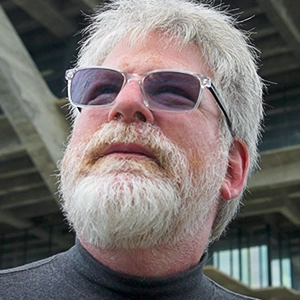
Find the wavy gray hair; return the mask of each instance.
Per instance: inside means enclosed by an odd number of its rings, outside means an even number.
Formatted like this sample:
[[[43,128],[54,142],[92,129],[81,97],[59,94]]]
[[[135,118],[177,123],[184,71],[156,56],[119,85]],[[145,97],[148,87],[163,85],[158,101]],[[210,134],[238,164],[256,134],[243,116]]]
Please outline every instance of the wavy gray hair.
[[[250,156],[250,165],[248,176],[250,176],[257,165],[258,154],[257,145],[260,137],[261,123],[263,115],[262,95],[263,83],[257,72],[257,51],[249,42],[248,34],[236,28],[237,20],[219,7],[214,7],[210,4],[198,3],[193,1],[177,0],[115,0],[98,10],[91,18],[91,23],[85,30],[86,37],[82,42],[76,66],[100,65],[114,46],[126,37],[130,38],[131,43],[145,39],[149,33],[155,30],[159,30],[163,37],[177,42],[178,47],[183,47],[189,43],[193,43],[199,47],[213,75],[213,81],[225,103],[225,108],[231,120],[233,135],[247,144]],[[238,209],[242,195],[230,201],[222,201],[219,213],[211,233],[211,241],[219,238],[229,222],[235,215]],[[221,136],[229,146],[232,138],[224,121],[220,120]]]

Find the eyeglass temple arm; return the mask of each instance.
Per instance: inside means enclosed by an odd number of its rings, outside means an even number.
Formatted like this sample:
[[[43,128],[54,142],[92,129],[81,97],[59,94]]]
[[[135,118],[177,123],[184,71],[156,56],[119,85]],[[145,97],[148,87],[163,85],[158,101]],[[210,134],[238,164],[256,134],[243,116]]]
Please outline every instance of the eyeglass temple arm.
[[[232,125],[228,115],[222,103],[222,102],[221,98],[213,84],[211,82],[211,86],[209,87],[208,88],[214,97],[220,108],[224,116],[229,129],[231,134],[233,135],[232,129]]]

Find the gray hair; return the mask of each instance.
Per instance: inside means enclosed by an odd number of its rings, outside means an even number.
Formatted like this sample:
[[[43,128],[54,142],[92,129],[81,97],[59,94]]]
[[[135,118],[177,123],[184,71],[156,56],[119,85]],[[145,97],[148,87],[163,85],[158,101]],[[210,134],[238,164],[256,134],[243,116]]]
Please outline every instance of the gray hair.
[[[262,95],[263,83],[257,72],[257,51],[249,42],[248,35],[242,31],[236,28],[236,20],[219,7],[213,7],[209,4],[197,3],[192,1],[176,0],[114,0],[111,4],[104,6],[91,17],[92,22],[85,30],[87,37],[83,40],[79,54],[77,66],[85,66],[101,64],[111,50],[125,37],[129,37],[132,44],[145,39],[150,32],[157,30],[165,37],[176,42],[179,48],[191,43],[199,47],[207,64],[213,75],[213,81],[219,93],[224,100],[225,108],[232,123],[233,135],[247,144],[250,156],[250,166],[248,174],[249,177],[257,166],[258,153],[257,146],[260,137],[261,123],[263,115]],[[242,194],[231,201],[223,201],[211,234],[211,241],[219,238],[227,225],[237,212]],[[221,124],[221,135],[227,144],[231,144],[231,136],[224,121],[220,120]]]

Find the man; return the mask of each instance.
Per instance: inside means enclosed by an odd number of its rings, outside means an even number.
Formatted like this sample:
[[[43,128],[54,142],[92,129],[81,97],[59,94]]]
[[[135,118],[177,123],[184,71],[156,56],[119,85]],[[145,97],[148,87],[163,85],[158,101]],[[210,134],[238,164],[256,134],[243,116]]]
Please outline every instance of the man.
[[[202,271],[206,260],[208,245],[219,237],[228,223],[236,213],[248,177],[255,167],[257,156],[256,149],[262,115],[262,83],[257,73],[253,50],[242,33],[234,27],[233,18],[207,5],[180,0],[117,0],[95,15],[87,30],[88,36],[83,42],[76,68],[67,72],[69,99],[74,109],[74,128],[61,165],[60,189],[64,211],[77,236],[76,246],[67,252],[42,261],[2,273],[0,278],[2,299],[251,299],[225,290],[204,276]]]

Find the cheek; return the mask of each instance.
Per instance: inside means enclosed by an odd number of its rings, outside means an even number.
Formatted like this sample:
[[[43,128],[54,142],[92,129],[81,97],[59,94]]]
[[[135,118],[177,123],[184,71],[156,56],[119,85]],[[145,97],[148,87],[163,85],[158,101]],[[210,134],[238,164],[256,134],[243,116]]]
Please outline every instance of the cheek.
[[[168,117],[160,120],[157,124],[168,138],[177,144],[182,150],[189,149],[189,151],[196,149],[202,151],[206,151],[206,149],[215,146],[218,136],[218,129],[213,126],[198,116],[188,117],[192,115],[184,114],[186,115],[181,115]]]
[[[81,114],[76,121],[74,125],[70,142],[71,145],[82,144],[87,144],[91,138],[94,133],[99,130],[101,126],[105,121],[105,114],[102,110],[97,112],[94,108],[93,110],[86,109],[84,110],[83,110]]]
[[[218,136],[219,134],[217,126],[206,121],[198,115],[184,114],[186,115],[179,115],[165,118],[160,122],[158,124],[167,138],[168,138],[173,142],[181,149],[182,149],[187,156],[192,167],[198,169],[203,165],[205,159],[209,156],[214,155],[215,151],[219,148]]]

